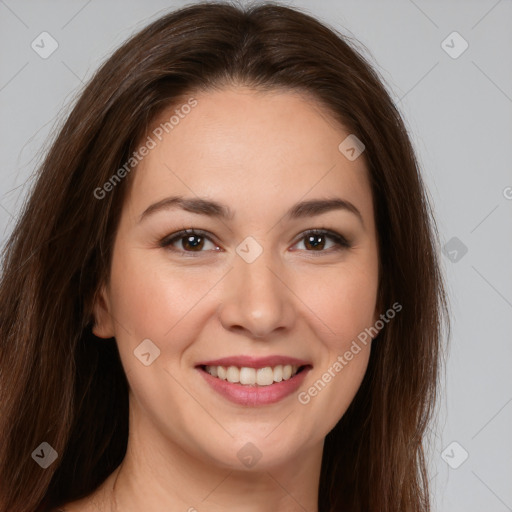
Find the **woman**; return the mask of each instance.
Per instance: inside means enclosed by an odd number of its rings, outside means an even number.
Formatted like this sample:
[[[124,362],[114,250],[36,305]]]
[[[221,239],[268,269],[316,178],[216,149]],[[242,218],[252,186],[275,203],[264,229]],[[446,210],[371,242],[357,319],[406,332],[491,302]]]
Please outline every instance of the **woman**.
[[[448,318],[435,224],[407,132],[377,73],[343,37],[303,12],[269,3],[244,9],[228,4],[202,3],[167,14],[131,38],[101,67],[79,98],[42,165],[34,187],[4,251],[1,293],[0,511],[264,510],[421,512],[431,510],[422,439],[434,410],[438,378],[442,320]]]

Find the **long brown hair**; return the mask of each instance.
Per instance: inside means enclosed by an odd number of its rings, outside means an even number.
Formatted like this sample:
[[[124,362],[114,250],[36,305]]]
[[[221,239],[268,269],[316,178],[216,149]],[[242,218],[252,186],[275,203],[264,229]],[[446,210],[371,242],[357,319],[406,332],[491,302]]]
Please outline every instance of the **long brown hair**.
[[[128,385],[114,339],[99,342],[92,333],[92,308],[99,285],[108,279],[113,242],[128,184],[135,170],[99,199],[94,195],[131,156],[154,118],[186,94],[231,84],[308,92],[328,109],[332,116],[363,142],[372,189],[380,255],[379,301],[385,308],[398,301],[403,310],[383,328],[372,347],[368,369],[358,393],[337,426],[326,436],[319,489],[319,511],[384,512],[427,512],[430,508],[423,438],[435,409],[442,349],[443,318],[449,330],[447,301],[438,259],[437,229],[406,127],[375,70],[345,37],[300,10],[269,3],[242,8],[228,3],[193,4],[161,17],[126,42],[104,63],[81,94],[40,167],[35,184],[4,250],[0,288],[0,512],[31,512],[40,505],[56,506],[92,493],[123,460],[128,439]],[[56,461],[44,470],[30,455],[45,441],[59,454]]]

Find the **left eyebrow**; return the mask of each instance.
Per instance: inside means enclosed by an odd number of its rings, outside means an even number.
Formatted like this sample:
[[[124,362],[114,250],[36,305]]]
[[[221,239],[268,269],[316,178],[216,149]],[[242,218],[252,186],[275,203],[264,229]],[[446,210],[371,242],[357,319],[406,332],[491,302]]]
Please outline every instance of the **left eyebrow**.
[[[211,200],[203,198],[185,198],[181,196],[171,196],[151,205],[140,215],[139,223],[145,218],[157,212],[174,208],[179,208],[192,213],[230,220],[234,219],[234,213],[227,205]],[[364,223],[362,215],[355,205],[345,199],[337,198],[331,198],[329,199],[317,199],[300,202],[292,206],[285,215],[286,220],[293,220],[306,217],[317,216],[335,210],[342,210],[350,212],[356,216],[364,227]]]
[[[364,223],[362,215],[354,204],[344,199],[338,198],[333,198],[331,199],[316,199],[297,203],[286,213],[286,218],[290,220],[307,217],[320,215],[327,212],[335,210],[343,210],[353,213],[359,220],[364,227]]]

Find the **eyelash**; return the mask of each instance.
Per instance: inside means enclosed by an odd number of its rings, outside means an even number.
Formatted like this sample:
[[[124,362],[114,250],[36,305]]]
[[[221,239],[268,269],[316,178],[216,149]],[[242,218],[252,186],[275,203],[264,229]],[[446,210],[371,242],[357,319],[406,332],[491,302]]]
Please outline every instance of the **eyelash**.
[[[185,238],[191,236],[200,236],[205,238],[216,245],[217,245],[205,231],[191,228],[174,233],[166,237],[159,242],[161,247],[184,255],[195,257],[206,251],[186,251],[179,249],[173,248],[172,244]],[[306,252],[313,253],[320,253],[315,255],[315,256],[327,253],[327,254],[348,249],[351,247],[351,243],[343,236],[333,231],[323,228],[311,229],[304,232],[296,243],[300,242],[309,236],[324,236],[333,240],[337,246],[326,250],[317,251],[311,250],[306,250]]]

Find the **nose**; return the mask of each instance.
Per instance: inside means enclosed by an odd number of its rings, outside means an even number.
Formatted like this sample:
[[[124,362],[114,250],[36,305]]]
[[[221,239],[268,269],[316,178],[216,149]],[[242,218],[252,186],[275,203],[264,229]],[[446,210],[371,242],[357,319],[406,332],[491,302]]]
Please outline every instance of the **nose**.
[[[228,330],[242,332],[248,337],[269,339],[278,330],[282,334],[293,327],[296,315],[294,303],[294,297],[291,284],[284,268],[272,260],[270,251],[264,251],[255,261],[248,263],[238,256],[235,260],[234,267],[226,276],[223,286],[222,304],[218,308],[221,324]]]

